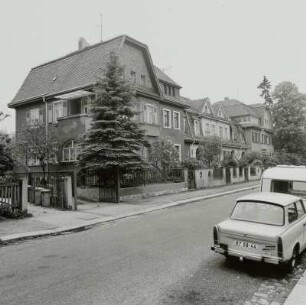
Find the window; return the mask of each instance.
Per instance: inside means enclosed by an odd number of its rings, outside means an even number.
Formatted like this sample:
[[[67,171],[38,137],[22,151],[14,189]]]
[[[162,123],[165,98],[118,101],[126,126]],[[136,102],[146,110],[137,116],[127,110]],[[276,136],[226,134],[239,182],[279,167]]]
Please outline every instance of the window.
[[[296,205],[293,203],[289,205],[287,209],[288,222],[291,223],[298,219],[298,213]]]
[[[180,113],[176,111],[173,111],[173,128],[179,130],[180,128]]]
[[[205,105],[204,110],[205,113],[208,113],[208,107],[209,106]]]
[[[26,113],[26,121],[27,125],[31,125],[32,126],[37,125],[43,123],[43,108],[36,108],[32,109]]]
[[[210,127],[209,123],[205,123],[207,124],[204,126],[206,126],[205,131],[205,135],[208,136],[210,135]]]
[[[63,148],[63,161],[66,162],[73,162],[78,160],[78,155],[80,151],[80,148],[76,141],[72,140],[65,144]]]
[[[215,135],[215,125],[211,125],[211,135]]]
[[[284,209],[280,206],[262,202],[243,201],[239,201],[236,205],[234,209],[230,218],[236,220],[240,220],[250,222],[261,223],[271,225],[276,225],[281,226],[284,222]]]
[[[53,103],[53,122],[57,122],[57,119],[63,117],[67,116],[67,101],[61,101]],[[49,116],[50,118],[50,113]]]
[[[36,153],[32,152],[31,152],[29,157],[27,161],[27,164],[30,166],[36,166],[40,165],[40,162]]]
[[[194,120],[194,132],[196,136],[199,136],[200,134],[200,124],[198,120]]]
[[[164,84],[164,93],[167,94],[167,86],[168,85]]]
[[[142,74],[141,75],[141,85],[144,86],[146,85],[146,76]]]
[[[219,137],[222,138],[223,138],[223,127],[220,126],[219,129]]]
[[[164,109],[163,112],[163,124],[164,128],[171,128],[171,111],[167,109]]]
[[[149,104],[145,104],[147,105],[144,105],[144,122],[148,123],[149,124],[157,124],[157,110],[155,106]]]
[[[132,84],[136,84],[136,72],[135,71],[131,71],[131,80]]]
[[[305,213],[304,205],[303,205],[302,201],[297,201],[296,204],[298,216],[298,218],[302,217]]]
[[[178,160],[176,161],[181,161],[181,145],[179,144],[175,144],[174,147],[177,151],[177,156]]]
[[[225,139],[228,139],[228,128],[225,127],[224,130],[224,135]]]
[[[172,96],[175,97],[175,89],[176,88],[172,87]]]

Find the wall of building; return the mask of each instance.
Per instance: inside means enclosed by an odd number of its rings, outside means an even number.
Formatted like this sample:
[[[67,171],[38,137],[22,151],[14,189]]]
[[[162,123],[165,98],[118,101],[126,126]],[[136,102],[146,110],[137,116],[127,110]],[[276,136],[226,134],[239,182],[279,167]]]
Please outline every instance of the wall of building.
[[[145,59],[144,54],[142,50],[136,47],[129,44],[125,44],[120,50],[119,59],[120,63],[124,66],[125,79],[130,81],[131,77],[131,71],[134,71],[136,74],[136,84],[142,85],[141,80],[141,75],[145,75],[146,82],[145,87],[153,90],[151,75],[148,69],[148,65]]]

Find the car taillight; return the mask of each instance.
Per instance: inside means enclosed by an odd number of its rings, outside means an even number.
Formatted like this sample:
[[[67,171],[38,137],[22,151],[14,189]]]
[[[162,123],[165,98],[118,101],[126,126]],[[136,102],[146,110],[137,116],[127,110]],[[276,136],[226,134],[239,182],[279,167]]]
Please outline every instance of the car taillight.
[[[214,226],[213,229],[213,235],[214,243],[215,245],[219,245],[218,231],[218,227],[216,226]]]
[[[280,237],[278,237],[277,244],[277,253],[279,258],[282,258],[283,256],[283,245],[282,238]]]

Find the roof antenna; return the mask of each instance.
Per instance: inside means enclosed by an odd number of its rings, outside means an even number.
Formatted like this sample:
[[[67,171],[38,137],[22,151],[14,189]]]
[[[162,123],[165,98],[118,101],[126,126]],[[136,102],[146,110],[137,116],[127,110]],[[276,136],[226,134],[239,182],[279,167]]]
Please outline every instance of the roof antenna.
[[[100,24],[101,22],[100,27],[100,40],[102,43],[102,21],[103,21],[102,17],[102,13],[100,13]]]

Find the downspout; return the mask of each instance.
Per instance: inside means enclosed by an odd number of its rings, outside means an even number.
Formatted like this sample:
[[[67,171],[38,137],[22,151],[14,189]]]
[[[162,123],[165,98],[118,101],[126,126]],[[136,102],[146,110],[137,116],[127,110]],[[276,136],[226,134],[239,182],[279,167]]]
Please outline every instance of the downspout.
[[[47,146],[48,136],[48,111],[47,102],[44,94],[42,97],[43,101],[45,104],[45,126],[46,140],[46,144]],[[49,155],[47,161],[47,165],[46,169],[48,173],[49,171]]]
[[[190,123],[188,113],[186,109],[186,117],[189,128],[191,133],[191,138],[192,136],[193,141],[191,145],[191,149],[194,145],[196,140],[195,139],[193,136],[193,134]]]

